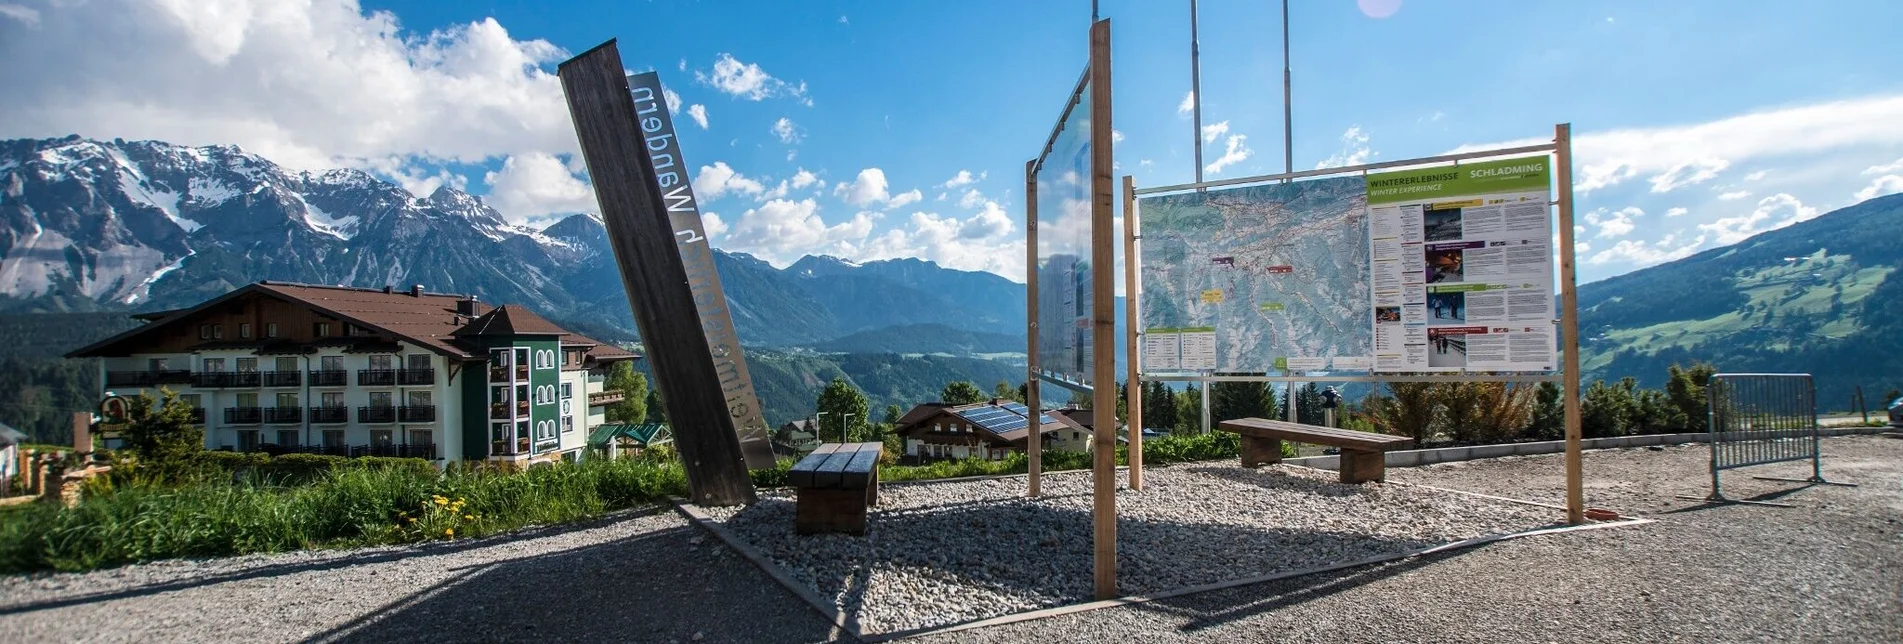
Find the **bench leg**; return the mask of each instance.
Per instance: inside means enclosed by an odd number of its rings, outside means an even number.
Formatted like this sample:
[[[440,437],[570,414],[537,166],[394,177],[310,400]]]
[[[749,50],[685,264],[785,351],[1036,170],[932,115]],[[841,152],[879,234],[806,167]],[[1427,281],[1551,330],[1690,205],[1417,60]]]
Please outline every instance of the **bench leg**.
[[[1240,445],[1240,454],[1241,462],[1244,467],[1254,467],[1259,465],[1280,463],[1282,459],[1282,443],[1281,439],[1257,437],[1242,435]]]
[[[867,521],[867,507],[872,495],[865,489],[840,489],[796,488],[796,533],[801,534],[811,534],[823,532],[842,532],[860,535],[865,534]]]
[[[1369,481],[1385,481],[1385,452],[1352,451],[1343,449],[1340,453],[1340,482],[1348,484],[1356,484]]]

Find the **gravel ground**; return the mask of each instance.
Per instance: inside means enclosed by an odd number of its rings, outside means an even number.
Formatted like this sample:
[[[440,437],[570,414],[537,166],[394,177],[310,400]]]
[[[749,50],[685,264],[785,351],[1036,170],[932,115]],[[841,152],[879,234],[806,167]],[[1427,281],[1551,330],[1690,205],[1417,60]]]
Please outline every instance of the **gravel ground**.
[[[709,509],[709,514],[834,603],[865,632],[891,632],[943,625],[1090,600],[1092,572],[1089,472],[1047,474],[1044,498],[1025,499],[1023,479],[883,485],[880,502],[869,518],[867,535],[797,535],[792,531],[794,503],[782,494],[745,509]],[[1245,469],[1224,463],[1156,469],[1146,477],[1145,492],[1119,492],[1119,584],[1125,594],[1148,594],[1233,579],[1300,570],[1403,552],[1480,536],[1521,531],[1552,524],[1556,514],[1541,508],[1409,486],[1338,484],[1335,473],[1287,466]]]
[[[1441,555],[1121,607],[927,637],[927,642],[1264,642],[1740,642],[1900,642],[1903,634],[1903,440],[1874,437],[1825,438],[1825,475],[1863,487],[1841,488],[1752,480],[1751,475],[1807,476],[1804,464],[1762,466],[1725,475],[1731,496],[1781,501],[1800,507],[1708,506],[1672,497],[1709,491],[1703,446],[1587,452],[1588,503],[1659,519],[1659,523],[1513,540]],[[0,577],[0,641],[595,641],[811,642],[840,637],[822,618],[713,538],[670,513],[624,515],[593,524],[421,547],[312,552],[203,561],[164,562],[82,574]],[[1389,470],[1389,479],[1536,500],[1562,499],[1563,474],[1558,456],[1537,456]],[[1151,469],[1152,482],[1166,472],[1217,464]]]
[[[169,561],[82,574],[0,577],[0,642],[104,642],[301,641],[425,642],[470,641],[814,642],[834,639],[836,629],[716,539],[671,511],[626,514],[591,524],[417,547],[321,551],[197,561]]]
[[[1751,476],[1808,476],[1808,464],[1767,465],[1724,474],[1728,496],[1792,503],[1800,507],[1712,506],[1672,497],[1708,493],[1707,447],[1699,446],[1593,451],[1585,455],[1587,503],[1656,518],[1658,523],[1513,540],[1445,554],[1154,602],[922,638],[923,642],[1190,642],[1872,642],[1892,644],[1903,639],[1903,440],[1862,436],[1824,439],[1826,478],[1862,484],[1848,488],[1753,480]],[[1484,460],[1391,470],[1389,479],[1535,500],[1563,499],[1563,462],[1555,455]]]

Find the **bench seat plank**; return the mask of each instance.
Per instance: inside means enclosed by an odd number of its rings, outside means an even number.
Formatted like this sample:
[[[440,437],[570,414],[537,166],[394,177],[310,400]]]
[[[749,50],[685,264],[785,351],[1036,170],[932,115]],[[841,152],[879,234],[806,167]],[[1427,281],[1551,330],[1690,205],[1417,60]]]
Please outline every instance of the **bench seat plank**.
[[[1252,436],[1339,447],[1364,451],[1386,451],[1406,447],[1412,443],[1412,438],[1395,436],[1256,418],[1223,421],[1218,425],[1221,430]]]
[[[788,485],[795,487],[811,487],[815,484],[814,477],[818,467],[828,459],[830,455],[839,449],[843,445],[828,443],[819,446],[805,456],[792,467],[788,475]]]
[[[854,455],[841,475],[841,487],[850,488],[865,488],[871,480],[879,460],[882,455],[882,445],[877,443],[864,443]]]

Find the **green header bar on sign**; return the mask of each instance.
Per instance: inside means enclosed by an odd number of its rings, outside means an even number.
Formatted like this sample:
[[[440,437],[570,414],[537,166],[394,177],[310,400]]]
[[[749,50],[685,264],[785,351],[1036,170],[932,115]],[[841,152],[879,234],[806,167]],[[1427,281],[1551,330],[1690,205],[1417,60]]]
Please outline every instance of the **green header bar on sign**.
[[[1551,191],[1550,158],[1544,155],[1458,165],[1367,174],[1366,179],[1369,204],[1421,201],[1439,198],[1514,192]]]

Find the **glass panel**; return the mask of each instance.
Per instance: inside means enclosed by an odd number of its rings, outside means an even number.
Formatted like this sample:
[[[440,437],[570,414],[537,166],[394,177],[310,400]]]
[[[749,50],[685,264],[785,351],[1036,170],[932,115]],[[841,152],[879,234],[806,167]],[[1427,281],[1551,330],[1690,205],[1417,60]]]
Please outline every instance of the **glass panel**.
[[[237,433],[238,439],[238,449],[241,451],[250,451],[255,450],[258,444],[258,432],[255,430],[242,430]]]
[[[387,391],[369,392],[370,405],[373,407],[388,407],[393,405],[393,401],[392,393]]]
[[[203,370],[207,372],[224,372],[226,369],[226,359],[222,358],[206,358],[203,362]]]
[[[164,358],[153,358],[148,360],[148,369],[151,371],[164,371],[168,369],[168,359]]]
[[[434,443],[432,432],[427,430],[410,430],[408,442],[413,445],[429,445]]]
[[[373,446],[386,447],[393,444],[393,434],[392,430],[385,429],[371,430],[371,441]]]
[[[251,338],[251,323],[240,323],[239,328],[240,338]]]
[[[343,356],[322,356],[320,359],[320,369],[326,371],[340,371],[344,369],[343,360]]]
[[[298,370],[298,359],[294,357],[278,357],[275,361],[275,370],[282,372],[294,372]]]
[[[299,445],[299,433],[294,430],[281,430],[277,432],[277,444],[281,446],[290,447],[294,447]]]
[[[257,407],[257,394],[253,393],[241,393],[236,395],[237,407]]]
[[[389,370],[393,369],[393,361],[391,355],[377,354],[369,356],[369,368],[373,370]]]
[[[573,397],[573,388],[572,383],[563,383],[560,385],[561,397],[565,399]]]
[[[298,394],[290,392],[283,392],[276,395],[276,403],[278,407],[298,407]]]
[[[181,394],[179,397],[181,401],[195,408],[201,406],[200,402],[201,400],[200,394]]]
[[[278,323],[267,323],[266,328],[266,337],[275,338],[279,336]]]
[[[514,348],[514,364],[520,366],[526,366],[530,364],[529,349],[525,348]]]
[[[406,359],[408,368],[421,370],[431,368],[431,356],[428,354],[407,354]]]
[[[323,445],[326,447],[340,447],[344,445],[344,438],[345,434],[343,430],[327,430],[323,432]]]
[[[406,394],[408,399],[407,404],[410,406],[426,406],[431,405],[431,392],[427,390],[422,390],[418,391],[410,391]]]
[[[236,370],[239,372],[257,372],[257,358],[235,358]]]
[[[321,406],[326,407],[341,407],[345,405],[343,392],[325,392],[321,394]]]

